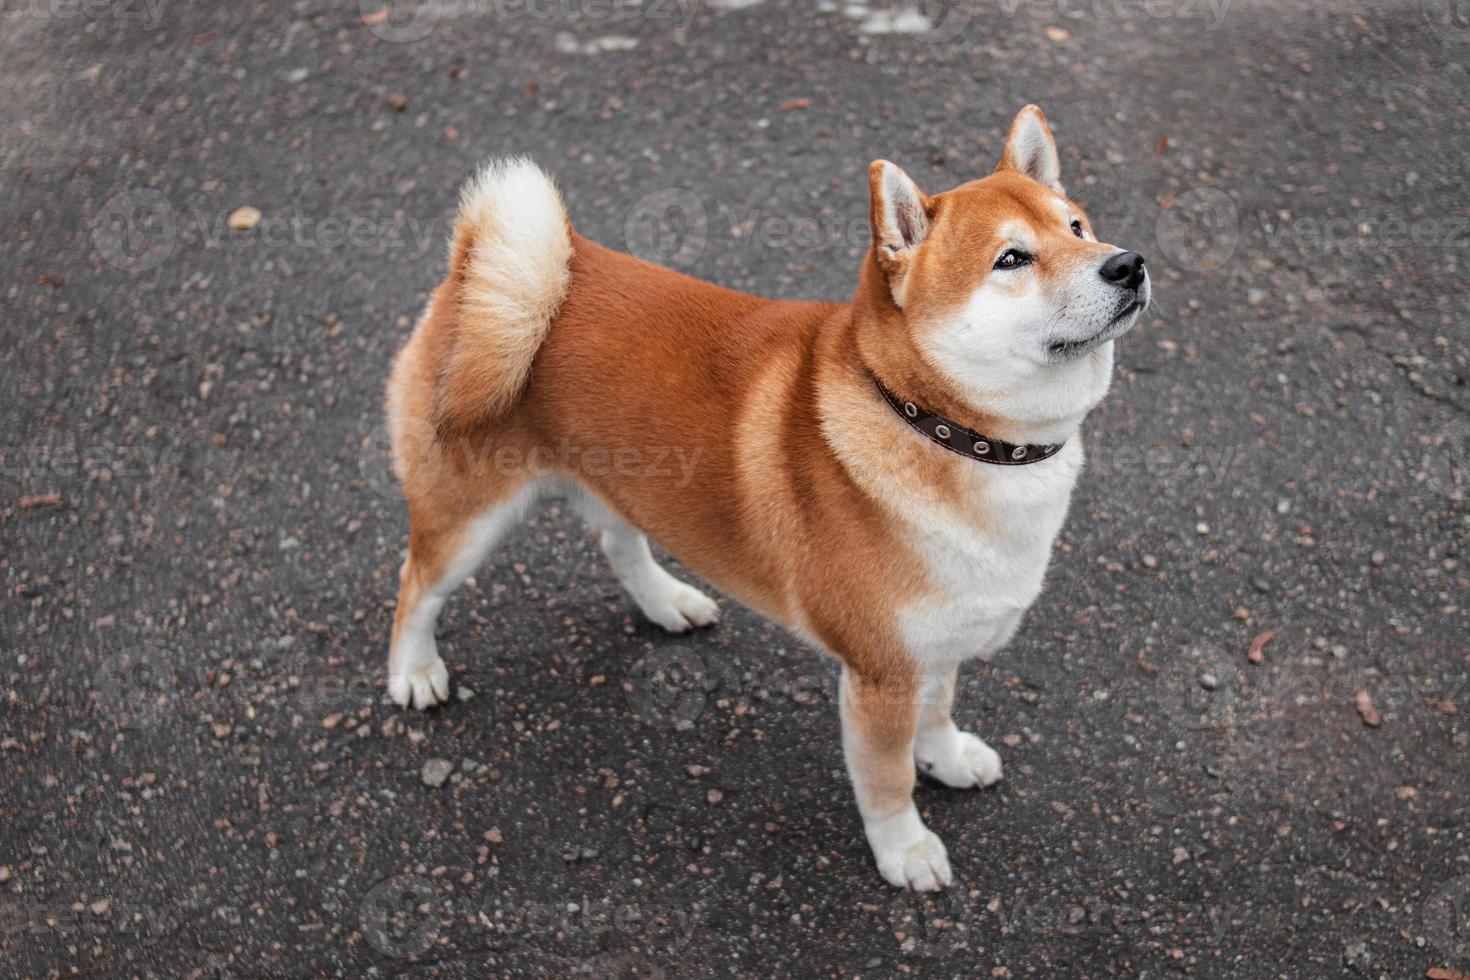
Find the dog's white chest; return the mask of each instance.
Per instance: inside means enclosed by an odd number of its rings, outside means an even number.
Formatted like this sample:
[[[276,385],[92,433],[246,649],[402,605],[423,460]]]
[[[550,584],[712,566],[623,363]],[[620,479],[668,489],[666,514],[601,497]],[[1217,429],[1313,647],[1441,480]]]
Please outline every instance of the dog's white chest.
[[[974,657],[988,658],[1012,637],[1025,612],[1041,592],[1054,541],[1065,519],[1070,495],[1082,463],[1081,445],[1070,445],[1049,461],[993,474],[977,474],[979,505],[969,510],[936,506],[913,529],[913,546],[925,562],[932,588],[899,611],[900,628],[912,655],[922,663],[953,663]]]

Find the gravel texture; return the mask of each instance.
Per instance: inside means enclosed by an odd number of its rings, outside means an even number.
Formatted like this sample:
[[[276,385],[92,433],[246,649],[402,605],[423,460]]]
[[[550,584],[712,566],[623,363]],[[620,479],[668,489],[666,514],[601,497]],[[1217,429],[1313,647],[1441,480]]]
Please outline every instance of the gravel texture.
[[[1470,29],[1442,3],[1002,2],[894,12],[804,3],[399,2],[386,19],[375,2],[32,2],[0,9],[1,143],[0,362],[0,976],[949,976],[1452,977],[1470,969],[1470,595],[1470,408],[1466,284]],[[1011,115],[1028,100],[1045,107],[1062,144],[1064,178],[1106,239],[1144,251],[1154,269],[1158,311],[1122,342],[1114,393],[1087,425],[1092,454],[1043,597],[1005,655],[965,670],[959,717],[1003,752],[1007,779],[981,794],[920,787],[920,810],[946,841],[960,885],[934,898],[892,893],[875,874],[842,768],[830,663],[729,601],[718,628],[670,639],[636,616],[580,523],[552,501],[448,605],[439,641],[462,695],[431,715],[404,715],[385,701],[382,669],[407,521],[388,476],[379,408],[387,363],[439,275],[458,183],[489,155],[526,152],[555,172],[581,231],[727,285],[785,297],[843,297],[867,235],[865,165],[886,156],[936,191],[989,171]]]

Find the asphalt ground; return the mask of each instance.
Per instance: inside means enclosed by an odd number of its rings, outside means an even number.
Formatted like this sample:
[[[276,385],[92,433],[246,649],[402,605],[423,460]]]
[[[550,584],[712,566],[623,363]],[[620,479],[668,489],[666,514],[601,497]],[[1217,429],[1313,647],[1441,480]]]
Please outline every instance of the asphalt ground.
[[[0,22],[0,291],[0,638],[0,974],[8,976],[941,976],[1457,977],[1470,969],[1470,654],[1465,547],[1470,526],[1466,154],[1470,147],[1470,23],[1446,1],[1323,4],[1213,0],[1000,0],[902,15],[812,3],[399,2],[218,3],[26,0],[4,4]],[[578,520],[550,501],[446,607],[439,640],[460,694],[441,711],[407,716],[384,700],[383,666],[407,519],[387,473],[380,400],[388,362],[439,276],[458,183],[488,156],[525,152],[555,173],[580,232],[730,286],[788,298],[847,296],[866,240],[866,164],[885,156],[934,191],[989,172],[1015,109],[1032,100],[1045,108],[1062,146],[1064,179],[1105,239],[1145,252],[1155,273],[1157,311],[1121,342],[1114,393],[1086,425],[1091,455],[1042,598],[1005,654],[965,669],[958,717],[1003,752],[1007,779],[980,794],[921,786],[919,808],[947,844],[960,885],[935,897],[893,893],[874,871],[841,763],[831,663],[730,601],[715,629],[675,639],[638,618]],[[247,205],[262,215],[253,230],[231,231],[228,216]]]

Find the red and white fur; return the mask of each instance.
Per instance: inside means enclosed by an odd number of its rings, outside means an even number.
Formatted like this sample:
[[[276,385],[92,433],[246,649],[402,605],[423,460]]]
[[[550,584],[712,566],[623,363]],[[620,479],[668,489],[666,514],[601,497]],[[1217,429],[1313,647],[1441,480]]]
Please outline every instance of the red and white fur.
[[[1096,241],[1080,207],[1061,191],[1056,145],[1041,111],[1029,105],[1015,118],[997,171],[938,196],[925,196],[899,168],[880,160],[869,168],[873,238],[848,304],[769,301],[697,281],[582,239],[571,227],[551,179],[525,159],[493,162],[465,188],[447,275],[394,365],[387,392],[394,461],[412,519],[388,666],[388,693],[398,704],[423,710],[448,698],[450,680],[433,638],[435,619],[445,600],[544,491],[568,493],[595,528],[615,573],[641,611],[666,630],[685,631],[717,620],[715,600],[663,570],[649,550],[650,535],[706,580],[840,660],[842,744],[867,836],[882,876],[894,885],[932,891],[953,881],[945,846],[922,822],[912,798],[917,771],[955,788],[985,787],[1002,777],[1000,756],[951,717],[957,667],[968,657],[988,658],[1006,643],[1037,596],[1084,457],[1079,425],[1110,387],[1114,343],[1149,302],[1147,275],[1128,292],[1098,270],[1122,250]],[[1029,466],[989,466],[947,451],[909,428],[875,390],[874,375],[903,397],[992,437],[1016,443],[1067,443],[1056,456]],[[653,465],[675,451],[692,466]]]

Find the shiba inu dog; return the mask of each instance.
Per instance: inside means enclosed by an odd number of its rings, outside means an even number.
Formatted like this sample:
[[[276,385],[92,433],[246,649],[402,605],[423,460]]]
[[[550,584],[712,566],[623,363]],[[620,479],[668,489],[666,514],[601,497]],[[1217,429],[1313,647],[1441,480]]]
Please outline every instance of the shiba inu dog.
[[[448,698],[448,672],[435,646],[434,621],[445,601],[543,490],[568,493],[595,528],[614,572],[643,613],[667,631],[686,631],[717,620],[716,601],[659,566],[649,548],[650,535],[704,579],[839,659],[842,745],[868,840],[881,875],[894,886],[933,891],[953,881],[946,847],[923,823],[912,799],[917,771],[954,788],[984,787],[1002,778],[1001,759],[979,736],[959,730],[951,716],[957,666],[969,657],[989,658],[1008,641],[1036,597],[1084,458],[1078,427],[1109,390],[1115,342],[1148,306],[1151,288],[1142,256],[1096,240],[1083,210],[1063,193],[1053,135],[1040,109],[1029,105],[1014,118],[998,168],[989,176],[930,197],[893,163],[877,160],[868,169],[872,237],[850,304],[772,301],[706,284],[578,237],[548,176],[524,159],[491,163],[464,190],[446,276],[393,366],[386,399],[395,465],[412,520],[388,662],[388,692],[397,704],[422,710]],[[691,467],[649,465],[674,449]]]

